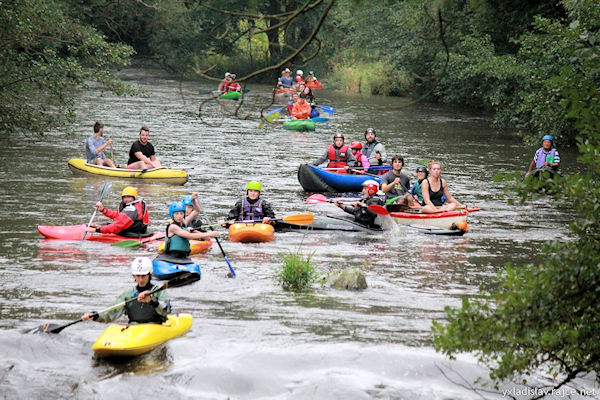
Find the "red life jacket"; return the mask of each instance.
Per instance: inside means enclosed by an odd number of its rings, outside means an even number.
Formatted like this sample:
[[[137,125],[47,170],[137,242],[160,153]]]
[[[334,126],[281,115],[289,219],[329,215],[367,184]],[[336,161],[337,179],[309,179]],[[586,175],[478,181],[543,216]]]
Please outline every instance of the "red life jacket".
[[[230,83],[227,89],[227,92],[241,91],[241,86],[239,83],[233,82],[231,83]]]
[[[347,152],[350,151],[349,146],[345,144],[340,148],[335,148],[332,143],[328,148],[328,156],[329,162],[326,168],[342,168],[347,166]],[[333,172],[340,173],[347,173],[344,169],[335,171]]]

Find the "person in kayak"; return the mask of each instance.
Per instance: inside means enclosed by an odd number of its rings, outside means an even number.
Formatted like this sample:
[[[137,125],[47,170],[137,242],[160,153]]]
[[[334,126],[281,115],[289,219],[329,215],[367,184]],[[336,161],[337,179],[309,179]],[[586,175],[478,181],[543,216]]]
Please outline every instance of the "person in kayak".
[[[423,199],[421,186],[421,182],[428,177],[429,173],[426,167],[422,166],[418,166],[416,170],[417,180],[410,189],[409,192],[413,197],[419,204],[423,205]]]
[[[298,83],[304,83],[303,76],[303,71],[299,69],[296,71],[296,75],[294,80]]]
[[[312,110],[309,104],[307,103],[305,94],[301,93],[299,96],[298,101],[293,103],[292,112],[292,119],[309,119]]]
[[[260,197],[262,186],[258,181],[249,181],[246,187],[246,196],[239,200],[230,211],[228,215],[228,220],[241,221],[251,220],[258,221],[262,220],[263,223],[270,224],[271,220],[275,218],[275,214],[270,204],[265,200]]]
[[[381,176],[381,189],[385,194],[386,204],[400,204],[409,207],[415,207],[415,202],[412,196],[408,194],[410,184],[410,180],[408,176],[401,172],[404,165],[404,159],[401,155],[397,154],[392,157],[392,169]]]
[[[143,199],[137,199],[138,193],[134,187],[125,187],[121,195],[122,199],[118,210],[109,209],[104,207],[102,202],[96,202],[97,209],[107,217],[115,221],[110,224],[101,226],[91,225],[85,229],[88,232],[94,232],[106,234],[108,233],[117,234],[123,236],[136,237],[146,233],[149,222],[149,216],[147,204]]]
[[[529,176],[534,170],[545,170],[559,172],[560,164],[560,157],[557,149],[553,147],[554,143],[553,136],[549,135],[542,136],[542,146],[537,150],[526,174],[525,177]]]
[[[127,168],[130,169],[142,169],[159,168],[161,167],[161,163],[156,157],[153,145],[148,141],[150,133],[148,126],[141,126],[139,134],[139,139],[134,142],[131,147],[129,153],[129,158]]]
[[[352,172],[359,174],[363,174],[369,169],[370,165],[368,159],[362,152],[362,143],[358,141],[355,141],[350,144],[351,151],[356,161],[354,162]]]
[[[215,231],[207,232],[194,231],[193,229],[189,228],[189,224],[193,221],[198,214],[200,210],[199,206],[197,202],[198,193],[194,192],[191,196],[192,200],[193,208],[192,212],[186,216],[186,206],[181,202],[172,202],[169,206],[169,215],[172,220],[167,225],[165,239],[165,255],[172,258],[187,259],[190,253],[190,239],[197,240],[204,240],[218,235]]]
[[[354,221],[364,226],[372,228],[380,228],[380,225],[375,223],[375,219],[377,218],[377,214],[367,208],[370,205],[382,205],[385,203],[376,195],[379,189],[379,184],[373,180],[367,180],[362,183],[362,188],[363,198],[352,206],[347,206],[340,203],[337,199],[333,203],[347,213],[354,215]]]
[[[294,79],[291,76],[291,70],[288,69],[290,68],[285,68],[282,72],[281,76],[278,80],[277,87],[280,88],[291,88],[292,84],[294,83]]]
[[[308,84],[314,85],[319,87],[320,83],[315,76],[313,71],[309,71],[309,72],[305,80],[305,82],[308,86]]]
[[[226,72],[224,76],[224,78],[219,85],[217,91],[220,93],[225,93],[228,86],[231,81],[230,75],[232,75],[228,72]]]
[[[151,283],[151,279],[153,268],[152,261],[146,257],[139,257],[134,259],[131,265],[131,272],[136,283],[135,288],[124,291],[118,298],[116,303],[120,303],[137,297],[137,300],[128,303],[123,307],[101,315],[94,311],[83,314],[80,318],[84,321],[91,321],[111,322],[119,318],[124,312],[128,316],[130,324],[135,323],[162,323],[167,320],[167,316],[171,311],[171,307],[169,297],[165,289],[152,294],[148,294],[152,291],[160,287]]]
[[[383,143],[379,142],[376,138],[376,131],[372,128],[366,128],[364,135],[366,141],[364,149],[364,153],[367,157],[371,166],[379,166],[383,165],[387,163],[387,155],[385,147]]]
[[[105,148],[113,143],[112,139],[108,139],[105,143],[103,136],[104,130],[104,124],[100,121],[96,121],[93,127],[94,134],[86,139],[86,161],[87,163],[115,168],[116,167],[112,159],[107,158],[104,152]]]
[[[225,92],[241,92],[242,88],[240,84],[235,81],[236,78],[236,74],[232,73],[229,75],[230,81],[226,88]]]
[[[293,105],[299,101],[299,94],[295,92],[294,92],[290,101],[289,100],[287,106],[288,114],[291,118],[292,116]]]
[[[430,160],[428,164],[428,168],[430,176],[421,182],[421,188],[423,197],[424,205],[421,211],[424,213],[433,213],[441,211],[452,211],[460,207],[464,207],[461,203],[452,196],[449,190],[447,182],[441,177],[442,165],[441,161]]]
[[[333,138],[333,144],[330,144],[324,154],[311,164],[316,166],[321,165],[323,162],[328,161],[327,168],[332,170],[337,173],[341,173],[345,174],[349,168],[349,163],[353,163],[356,161],[348,145],[344,144],[344,135],[340,133],[336,133]]]

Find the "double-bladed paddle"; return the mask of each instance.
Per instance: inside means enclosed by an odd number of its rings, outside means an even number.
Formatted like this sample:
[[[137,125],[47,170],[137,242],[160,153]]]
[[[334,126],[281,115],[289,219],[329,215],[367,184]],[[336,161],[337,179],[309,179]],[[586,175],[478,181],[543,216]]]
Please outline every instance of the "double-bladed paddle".
[[[155,236],[149,237],[144,240],[140,240],[128,239],[117,242],[111,244],[111,246],[127,248],[139,248],[143,244],[164,238],[164,233]]]
[[[372,211],[379,215],[384,215],[382,216],[388,215],[390,214],[388,210],[383,206],[373,204],[375,205],[369,205],[367,208]],[[478,208],[466,208],[467,213],[468,212],[474,212],[479,211],[482,209],[477,207]],[[411,209],[413,210],[409,212],[420,212],[420,210],[416,209]],[[457,210],[466,209],[463,207],[461,208],[457,208]]]
[[[322,194],[317,193],[308,197],[305,202],[310,204],[329,203],[334,203],[335,201],[336,200],[329,199],[325,196]]]
[[[299,225],[309,225],[313,223],[314,219],[314,215],[311,213],[304,213],[300,214],[294,214],[286,216],[279,218],[274,218],[270,221],[284,221],[292,224]],[[245,220],[243,221],[225,221],[224,223],[228,224],[241,223],[262,223],[264,220]]]
[[[200,275],[196,273],[187,272],[170,279],[159,287],[149,292],[148,295],[170,288],[180,287],[194,282],[200,280]],[[29,331],[29,333],[47,333],[58,334],[64,329],[70,326],[83,321],[81,318],[80,319],[61,325],[47,323]],[[109,307],[103,310],[96,312],[96,314],[106,313],[120,308],[133,301],[137,300],[137,296]]]
[[[322,105],[317,105],[315,106],[319,108],[323,111],[329,114],[334,114],[335,108],[330,106]]]
[[[104,198],[110,191],[112,186],[112,182],[106,182],[103,186],[100,192],[99,199],[98,201],[101,202]],[[97,208],[96,206],[89,221],[86,227],[86,228],[90,226],[98,210],[98,206]],[[84,232],[81,239],[82,243],[84,241],[87,235],[87,231],[84,231]]]

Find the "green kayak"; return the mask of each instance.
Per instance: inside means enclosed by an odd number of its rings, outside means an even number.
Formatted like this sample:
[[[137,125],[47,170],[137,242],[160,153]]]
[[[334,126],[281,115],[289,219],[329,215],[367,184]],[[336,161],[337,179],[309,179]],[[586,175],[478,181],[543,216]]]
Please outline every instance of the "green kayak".
[[[283,127],[283,128],[288,130],[303,131],[315,131],[315,122],[311,120],[301,119],[297,119],[299,120],[292,120],[284,122]]]
[[[219,96],[219,99],[228,100],[238,100],[241,98],[242,94],[239,92],[233,91],[235,92],[228,92],[223,94]]]

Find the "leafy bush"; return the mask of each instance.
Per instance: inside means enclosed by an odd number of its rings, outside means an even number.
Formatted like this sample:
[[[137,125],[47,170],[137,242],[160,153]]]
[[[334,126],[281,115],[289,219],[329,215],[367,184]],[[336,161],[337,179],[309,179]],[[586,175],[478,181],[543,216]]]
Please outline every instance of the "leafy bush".
[[[282,285],[284,289],[300,292],[308,290],[312,284],[316,279],[316,272],[310,261],[312,254],[307,256],[305,258],[300,254],[292,252],[283,256],[283,266],[278,276],[278,280]]]

